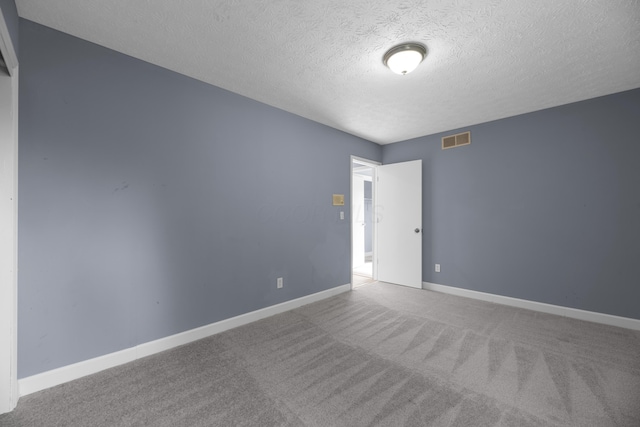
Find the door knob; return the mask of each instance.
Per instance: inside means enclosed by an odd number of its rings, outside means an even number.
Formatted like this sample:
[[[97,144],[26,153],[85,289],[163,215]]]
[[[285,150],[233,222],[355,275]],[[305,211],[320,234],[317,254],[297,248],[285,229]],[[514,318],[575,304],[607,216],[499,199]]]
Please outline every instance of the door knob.
[[[420,233],[420,229],[418,228],[417,228],[413,231],[416,233]]]

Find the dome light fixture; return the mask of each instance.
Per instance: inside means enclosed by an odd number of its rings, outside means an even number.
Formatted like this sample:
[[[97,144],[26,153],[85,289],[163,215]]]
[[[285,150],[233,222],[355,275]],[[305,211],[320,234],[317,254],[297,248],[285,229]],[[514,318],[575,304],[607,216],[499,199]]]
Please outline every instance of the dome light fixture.
[[[407,74],[414,70],[423,60],[426,56],[427,50],[424,45],[417,43],[405,43],[395,46],[386,52],[383,58],[383,63],[395,73],[403,75]]]

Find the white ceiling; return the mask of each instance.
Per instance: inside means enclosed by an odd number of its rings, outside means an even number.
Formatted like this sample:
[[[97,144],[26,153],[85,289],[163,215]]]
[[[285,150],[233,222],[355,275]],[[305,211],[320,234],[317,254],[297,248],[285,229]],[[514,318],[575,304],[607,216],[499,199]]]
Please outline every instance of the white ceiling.
[[[16,0],[19,16],[381,144],[395,142],[640,87],[640,3],[636,0],[220,0],[146,0]],[[417,70],[406,76],[395,75],[381,63],[386,50],[406,40],[427,44],[429,55]]]

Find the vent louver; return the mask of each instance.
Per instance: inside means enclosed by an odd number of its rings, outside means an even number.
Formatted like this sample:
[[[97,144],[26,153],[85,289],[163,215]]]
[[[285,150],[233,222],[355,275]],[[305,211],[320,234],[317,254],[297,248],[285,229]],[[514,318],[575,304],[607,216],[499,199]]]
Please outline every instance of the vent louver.
[[[467,145],[471,143],[470,131],[462,133],[448,136],[442,138],[442,149],[446,149],[464,145]]]

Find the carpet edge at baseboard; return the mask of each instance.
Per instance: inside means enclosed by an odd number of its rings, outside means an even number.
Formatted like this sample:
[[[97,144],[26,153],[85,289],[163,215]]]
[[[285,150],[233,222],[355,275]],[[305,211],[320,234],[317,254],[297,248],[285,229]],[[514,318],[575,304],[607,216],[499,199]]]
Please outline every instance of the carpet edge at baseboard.
[[[525,309],[581,320],[612,326],[635,330],[640,330],[640,320],[636,319],[595,312],[550,304],[504,296],[438,284],[427,282],[423,282],[422,289],[443,293],[475,299]]]
[[[125,349],[23,378],[18,380],[19,397],[21,397],[117,366],[204,338],[275,315],[315,302],[338,295],[351,290],[351,284],[345,284],[323,291],[223,320]]]

